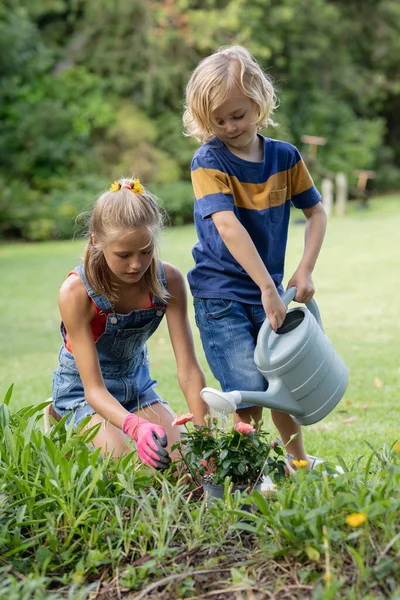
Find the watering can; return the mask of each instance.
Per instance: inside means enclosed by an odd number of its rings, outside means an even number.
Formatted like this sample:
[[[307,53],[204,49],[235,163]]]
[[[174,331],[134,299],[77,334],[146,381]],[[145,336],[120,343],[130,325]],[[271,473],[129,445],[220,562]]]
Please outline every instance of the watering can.
[[[305,307],[298,307],[288,310],[283,323],[275,332],[267,318],[259,331],[254,357],[258,369],[268,381],[269,385],[266,392],[242,391],[223,392],[207,387],[201,391],[201,397],[209,406],[220,412],[231,413],[235,412],[237,404],[247,403],[264,407],[290,414],[295,422],[302,425],[308,425],[318,422],[330,413],[344,395],[348,381],[348,371],[324,333],[319,310],[313,298]],[[291,286],[281,297],[286,306],[295,298],[296,288]]]

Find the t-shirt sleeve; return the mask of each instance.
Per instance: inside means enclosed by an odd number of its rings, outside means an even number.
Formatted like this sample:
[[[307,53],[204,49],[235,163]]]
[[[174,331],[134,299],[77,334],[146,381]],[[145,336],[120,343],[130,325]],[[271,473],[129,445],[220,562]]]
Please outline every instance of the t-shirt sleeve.
[[[234,201],[228,180],[228,175],[220,169],[216,160],[212,156],[206,155],[195,155],[192,162],[191,169],[191,178],[197,207],[203,219],[210,217],[215,212],[230,210],[234,211]]]
[[[290,173],[291,201],[294,206],[300,209],[309,208],[321,201],[322,197],[318,190],[316,189],[311,176],[297,148],[292,147],[293,151],[291,157],[292,164],[289,173]]]

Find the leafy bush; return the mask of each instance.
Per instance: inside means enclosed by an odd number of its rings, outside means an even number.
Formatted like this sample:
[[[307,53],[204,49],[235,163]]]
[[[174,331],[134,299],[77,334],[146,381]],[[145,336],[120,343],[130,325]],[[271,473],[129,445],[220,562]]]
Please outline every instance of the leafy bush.
[[[194,200],[193,191],[191,183],[182,181],[158,186],[150,186],[151,190],[161,201],[162,205],[167,212],[168,213],[171,225],[181,225],[193,222],[193,212]]]
[[[193,419],[193,415],[189,414],[175,420],[177,424],[184,424],[185,430],[181,436],[181,440],[172,447],[178,449],[181,457],[194,479],[198,481],[201,476],[214,485],[224,485],[225,480],[228,476],[234,485],[252,485],[259,481],[262,474],[269,475],[278,481],[285,477],[285,464],[283,459],[284,451],[277,443],[271,443],[270,434],[262,429],[262,422],[255,427],[241,422],[229,429],[218,427],[218,422],[216,418],[209,419],[207,426],[190,428],[185,424]]]

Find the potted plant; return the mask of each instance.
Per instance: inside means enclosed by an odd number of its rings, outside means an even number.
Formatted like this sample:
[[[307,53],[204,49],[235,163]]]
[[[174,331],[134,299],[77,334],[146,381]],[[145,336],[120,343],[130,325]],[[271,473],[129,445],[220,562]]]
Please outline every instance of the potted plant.
[[[175,418],[174,425],[184,425],[185,430],[181,435],[181,439],[173,448],[178,449],[182,460],[195,481],[211,496],[223,497],[226,478],[230,480],[234,489],[251,490],[260,485],[262,476],[267,474],[276,483],[286,476],[284,458],[284,448],[275,441],[271,442],[269,434],[261,429],[261,423],[254,426],[241,422],[226,429],[218,426],[218,419],[209,417],[207,426],[187,426],[193,419],[192,413]]]

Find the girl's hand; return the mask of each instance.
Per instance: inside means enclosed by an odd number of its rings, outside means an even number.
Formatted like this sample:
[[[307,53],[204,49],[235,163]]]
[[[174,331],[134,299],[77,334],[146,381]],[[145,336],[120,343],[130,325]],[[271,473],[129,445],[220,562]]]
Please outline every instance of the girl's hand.
[[[309,302],[312,298],[315,292],[315,289],[311,274],[308,270],[299,268],[295,272],[288,283],[287,288],[295,286],[297,290],[295,298],[294,298],[296,302],[305,303]]]
[[[124,420],[122,427],[123,432],[132,437],[137,443],[137,449],[139,457],[143,463],[149,464],[157,469],[162,470],[167,469],[171,463],[171,459],[165,447],[167,446],[167,437],[164,429],[160,426],[152,423],[133,414],[128,414]]]
[[[264,310],[273,330],[275,331],[282,325],[286,315],[287,308],[280,297],[275,287],[262,291],[262,302]]]

